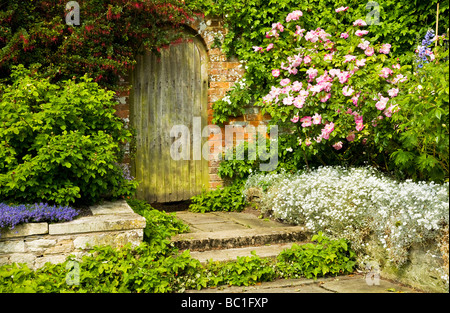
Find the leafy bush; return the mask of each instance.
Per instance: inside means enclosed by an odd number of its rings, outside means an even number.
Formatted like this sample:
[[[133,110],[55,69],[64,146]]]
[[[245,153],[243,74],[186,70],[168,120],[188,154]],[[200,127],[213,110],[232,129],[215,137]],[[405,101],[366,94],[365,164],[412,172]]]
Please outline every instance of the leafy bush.
[[[126,201],[134,211],[146,219],[146,226],[144,230],[144,241],[148,243],[157,242],[168,242],[168,239],[173,236],[182,233],[189,232],[189,226],[184,224],[182,221],[176,218],[176,214],[169,214],[163,211],[159,211],[151,207],[151,205],[144,201],[135,199],[130,199]]]
[[[241,191],[241,183],[237,183],[230,186],[222,187],[224,188],[219,187],[214,190],[203,190],[201,194],[197,196],[191,198],[192,203],[190,204],[189,209],[192,212],[198,212],[202,213],[220,211],[230,212],[235,211],[239,212],[243,210],[247,203]]]
[[[225,263],[211,262],[207,265],[206,269],[209,273],[213,273],[214,279],[214,286],[220,285],[224,285],[247,286],[256,284],[258,282],[272,281],[278,276],[272,261],[267,259],[262,259],[252,252],[252,256],[242,257],[237,257],[236,261],[229,262]]]
[[[0,203],[0,231],[7,228],[14,229],[16,225],[23,223],[38,222],[61,222],[70,221],[79,214],[75,209],[70,207],[52,206],[43,203],[30,205],[8,205],[4,203]]]
[[[335,240],[331,240],[319,231],[318,235],[314,235],[311,240],[317,244],[309,243],[302,245],[294,244],[292,248],[285,250],[279,254],[278,258],[277,269],[283,278],[297,278],[302,277],[311,278],[315,278],[328,275],[326,274],[336,275],[352,273],[356,264],[356,254],[350,247],[348,242],[344,239]]]
[[[46,77],[51,77],[58,81],[87,74],[102,86],[118,90],[120,77],[124,77],[136,63],[136,57],[142,48],[158,53],[161,47],[180,37],[180,32],[173,32],[180,24],[188,22],[195,15],[181,0],[138,0],[130,1],[90,0],[79,2],[81,17],[79,26],[67,25],[64,20],[66,1],[26,1],[12,0],[3,3],[0,9],[0,78],[8,78],[13,65],[23,64],[28,67],[34,64],[42,64],[42,70]]]
[[[437,50],[437,54],[440,61],[431,62],[430,56],[435,59],[434,53],[429,50],[427,55],[418,51],[418,63],[416,75],[412,76],[407,83],[408,93],[400,95],[397,101],[402,109],[402,113],[393,117],[394,122],[398,124],[399,140],[401,144],[400,148],[392,152],[391,155],[398,169],[405,172],[408,176],[418,180],[433,180],[439,182],[449,179],[449,70],[448,51]],[[424,46],[420,49],[429,49],[430,41]]]
[[[131,133],[123,127],[122,121],[114,115],[113,93],[102,89],[89,78],[84,77],[78,82],[67,80],[58,85],[19,65],[12,74],[13,83],[0,88],[0,178],[0,199],[21,203],[46,202],[66,205],[80,199],[88,203],[97,201],[102,197],[118,197],[132,194],[136,187],[136,182],[124,178],[121,168],[116,164],[120,159],[120,143],[131,139]]]

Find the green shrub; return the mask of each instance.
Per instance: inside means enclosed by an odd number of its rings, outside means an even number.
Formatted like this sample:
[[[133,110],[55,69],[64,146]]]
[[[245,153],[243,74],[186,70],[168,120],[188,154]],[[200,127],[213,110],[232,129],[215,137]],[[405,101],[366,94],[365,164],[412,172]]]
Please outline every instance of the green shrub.
[[[77,82],[70,80],[55,84],[22,66],[17,66],[12,75],[13,83],[0,88],[0,178],[0,198],[10,201],[23,203],[46,202],[61,204],[73,203],[78,199],[88,203],[98,201],[101,197],[114,198],[132,194],[136,187],[136,182],[126,179],[117,163],[120,159],[120,143],[131,139],[131,133],[123,127],[122,121],[115,115],[113,93],[102,89],[89,78],[83,77]]]
[[[296,278],[300,277],[313,278],[320,276],[324,276],[328,274],[333,275],[352,273],[356,264],[356,254],[350,247],[348,242],[344,239],[336,240],[331,240],[320,232],[312,237],[312,241],[317,241],[317,244],[309,243],[302,245],[298,245],[294,244],[292,248],[284,250],[278,257],[277,269],[282,277],[289,278]]]
[[[192,202],[189,208],[190,212],[198,212],[202,213],[220,211],[230,212],[235,211],[239,212],[243,210],[247,204],[241,190],[242,188],[241,183],[237,183],[230,186],[227,186],[223,188],[218,187],[217,189],[213,190],[204,190],[200,195],[192,197],[191,200]]]
[[[149,204],[144,201],[135,199],[126,200],[130,206],[136,213],[142,216],[146,219],[146,226],[144,230],[144,241],[149,243],[154,242],[162,242],[168,239],[172,236],[182,233],[189,232],[189,226],[185,224],[180,220],[176,218],[176,214],[169,214],[163,211],[159,211],[153,208]]]
[[[416,180],[433,180],[439,182],[448,181],[449,177],[449,71],[448,51],[437,53],[442,61],[425,64],[407,83],[409,93],[400,96],[398,102],[403,112],[393,118],[398,125],[401,147],[391,154],[397,168]]]

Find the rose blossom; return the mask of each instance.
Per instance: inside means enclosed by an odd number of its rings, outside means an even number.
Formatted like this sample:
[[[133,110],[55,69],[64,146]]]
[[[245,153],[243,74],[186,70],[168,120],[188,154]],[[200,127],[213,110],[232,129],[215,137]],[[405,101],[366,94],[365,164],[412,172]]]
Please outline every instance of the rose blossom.
[[[391,98],[396,97],[398,95],[399,91],[399,89],[397,88],[393,88],[389,90],[388,93]]]
[[[361,67],[365,66],[366,64],[366,59],[362,59],[360,60],[356,60],[356,66]]]
[[[390,44],[383,44],[379,51],[381,53],[385,54],[389,54],[391,46]]]
[[[273,78],[274,77],[279,77],[280,75],[281,74],[279,69],[276,69],[272,71]]]
[[[318,125],[321,124],[322,120],[322,116],[320,114],[316,113],[312,118],[313,119],[313,123],[314,125]]]
[[[342,141],[340,141],[334,145],[333,144],[333,148],[337,150],[341,150],[343,148],[343,144]]]
[[[367,26],[367,24],[364,20],[360,19],[356,20],[353,24],[353,26]]]
[[[302,122],[302,127],[310,127],[312,124],[312,118],[310,116],[306,116],[299,120]]]
[[[344,86],[342,90],[344,96],[351,96],[354,92],[354,90],[349,86]]]
[[[359,37],[361,37],[368,34],[370,32],[366,30],[361,31],[363,30],[359,30],[355,32],[355,35]]]
[[[290,79],[288,78],[281,80],[280,85],[282,86],[286,86],[290,83]]]
[[[372,56],[374,53],[375,52],[373,47],[370,47],[365,50],[365,54],[368,56]]]
[[[347,11],[349,8],[350,7],[342,7],[344,6],[337,8],[335,11],[336,13],[343,12]]]

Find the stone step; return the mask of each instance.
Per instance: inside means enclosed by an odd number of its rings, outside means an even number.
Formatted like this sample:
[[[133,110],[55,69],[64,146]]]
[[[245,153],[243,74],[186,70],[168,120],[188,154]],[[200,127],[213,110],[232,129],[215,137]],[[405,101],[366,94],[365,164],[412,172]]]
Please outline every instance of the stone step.
[[[201,251],[224,249],[229,249],[276,244],[307,241],[309,238],[309,234],[303,226],[294,226],[267,219],[260,219],[257,214],[231,212],[196,213],[188,212],[176,212],[177,217],[190,226],[191,232],[172,237],[172,241],[176,247],[182,250]]]
[[[253,246],[241,248],[222,249],[218,250],[198,251],[193,251],[190,253],[192,257],[198,260],[202,263],[208,263],[210,260],[220,262],[234,261],[239,257],[243,257],[252,256],[253,251],[258,257],[265,258],[276,258],[283,250],[291,248],[294,243],[290,242],[291,243],[271,244],[260,246]],[[298,242],[297,242],[297,244],[303,244]]]
[[[254,246],[261,246],[269,244],[275,244],[302,241],[307,241],[309,236],[304,227],[297,226],[295,227],[258,228],[228,230],[205,232],[195,232],[182,234],[172,237],[172,241],[176,247],[182,250],[201,251],[216,249],[227,249]]]

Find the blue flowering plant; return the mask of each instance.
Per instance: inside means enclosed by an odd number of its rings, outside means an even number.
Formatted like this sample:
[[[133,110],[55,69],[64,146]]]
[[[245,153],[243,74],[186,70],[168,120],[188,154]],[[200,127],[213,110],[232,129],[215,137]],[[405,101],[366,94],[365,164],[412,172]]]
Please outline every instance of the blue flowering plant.
[[[60,222],[71,221],[79,214],[77,210],[71,207],[65,206],[53,206],[43,203],[27,205],[9,205],[4,203],[0,203],[0,237],[2,229],[14,229],[16,225],[23,223],[38,222]]]
[[[432,45],[436,38],[435,36],[435,32],[431,29],[427,31],[427,32],[424,39],[422,41],[421,45],[418,46],[415,52],[416,52],[417,56],[416,62],[418,63],[417,68],[421,69],[422,67],[423,69],[424,64],[430,63],[430,62],[435,60],[435,55],[430,46]]]

